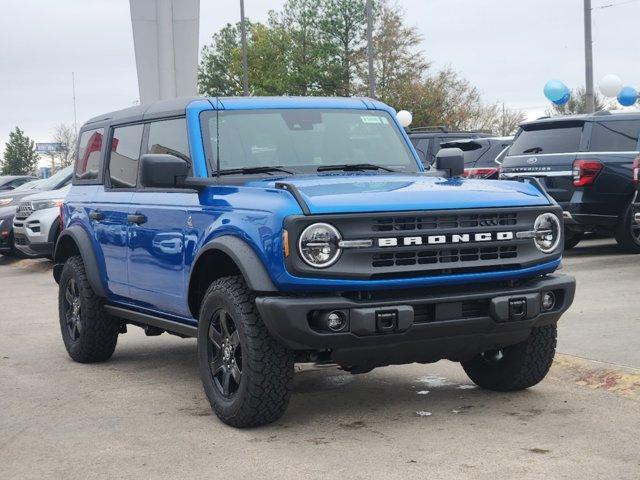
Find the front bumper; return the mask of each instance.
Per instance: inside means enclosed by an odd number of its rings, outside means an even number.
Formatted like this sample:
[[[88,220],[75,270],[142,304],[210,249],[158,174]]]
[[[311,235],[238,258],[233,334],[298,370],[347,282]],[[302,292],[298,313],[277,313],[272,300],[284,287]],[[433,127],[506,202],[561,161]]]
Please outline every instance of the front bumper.
[[[28,256],[34,257],[49,256],[53,254],[56,239],[59,228],[58,208],[52,208],[35,211],[27,219],[18,219],[14,218],[13,223],[14,237],[15,247]]]
[[[256,299],[256,304],[263,320],[273,336],[290,349],[297,350],[330,351],[333,360],[344,365],[373,366],[419,362],[432,362],[446,358],[459,361],[470,358],[483,351],[500,348],[526,340],[533,327],[555,323],[572,304],[575,292],[575,278],[564,275],[548,275],[520,283],[516,286],[465,286],[455,289],[426,289],[399,294],[392,292],[375,300],[356,300],[339,295],[299,297],[277,297],[261,296]],[[350,323],[344,332],[332,333],[312,328],[310,321],[316,311],[341,310]],[[397,312],[397,327],[388,333],[380,333],[376,324],[378,312]],[[557,299],[555,306],[550,311],[542,311],[541,302],[542,294],[553,291]],[[511,307],[525,305],[523,314],[517,317]]]

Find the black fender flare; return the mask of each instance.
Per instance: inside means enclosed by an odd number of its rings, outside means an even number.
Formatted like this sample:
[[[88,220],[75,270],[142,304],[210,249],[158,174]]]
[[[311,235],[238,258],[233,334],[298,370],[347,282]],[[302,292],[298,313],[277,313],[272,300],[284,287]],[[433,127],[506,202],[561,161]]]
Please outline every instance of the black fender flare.
[[[266,268],[252,247],[245,241],[235,236],[229,235],[223,235],[212,240],[201,248],[193,264],[195,266],[202,255],[213,250],[217,250],[227,255],[238,267],[250,289],[257,292],[277,292],[278,290],[271,278]],[[189,291],[191,288],[191,276],[196,268],[192,268],[189,280]]]
[[[54,255],[54,266],[53,271],[54,279],[59,283],[60,277],[64,263],[69,256],[69,242],[73,242],[77,248],[83,261],[87,278],[96,295],[106,298],[107,294],[102,278],[94,250],[92,241],[88,233],[80,225],[74,225],[63,230],[58,238],[55,248]]]

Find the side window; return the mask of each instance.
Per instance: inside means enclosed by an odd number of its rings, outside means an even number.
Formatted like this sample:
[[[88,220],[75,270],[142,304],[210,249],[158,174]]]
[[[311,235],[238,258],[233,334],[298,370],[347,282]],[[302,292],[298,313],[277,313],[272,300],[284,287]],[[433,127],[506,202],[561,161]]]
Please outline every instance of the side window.
[[[190,162],[189,144],[187,135],[186,122],[184,118],[159,121],[150,123],[148,139],[147,152],[154,154],[170,154],[178,157]]]
[[[412,142],[417,153],[420,159],[423,164],[426,162],[426,158],[429,147],[430,140],[425,138],[421,138]]]
[[[638,138],[640,134],[640,121],[636,120],[627,120],[625,121],[608,121],[594,122],[593,124],[589,151],[595,151],[593,152],[638,151]]]
[[[138,162],[140,154],[144,124],[140,124],[114,128],[109,159],[109,169],[110,186],[113,188],[135,188],[137,183],[138,171]]]
[[[88,130],[81,133],[79,142],[75,168],[75,178],[82,181],[98,179],[100,168],[100,156],[103,140],[104,128]]]

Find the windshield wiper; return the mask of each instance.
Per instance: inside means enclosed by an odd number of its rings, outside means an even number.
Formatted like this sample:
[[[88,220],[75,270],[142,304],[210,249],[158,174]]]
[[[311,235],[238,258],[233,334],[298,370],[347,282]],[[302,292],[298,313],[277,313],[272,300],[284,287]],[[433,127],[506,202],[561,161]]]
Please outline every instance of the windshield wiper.
[[[374,170],[383,170],[389,172],[396,172],[396,170],[391,169],[387,167],[377,165],[369,163],[362,163],[358,164],[345,164],[325,165],[317,167],[317,172],[336,170],[349,171]]]
[[[541,153],[543,150],[543,148],[538,146],[539,147],[535,147],[527,149],[523,151],[523,154],[531,153],[535,154],[537,153]]]
[[[279,166],[261,166],[259,167],[247,167],[231,169],[225,169],[219,171],[219,175],[249,174],[269,173],[270,174],[273,172],[280,172],[288,174],[292,174],[294,173]]]

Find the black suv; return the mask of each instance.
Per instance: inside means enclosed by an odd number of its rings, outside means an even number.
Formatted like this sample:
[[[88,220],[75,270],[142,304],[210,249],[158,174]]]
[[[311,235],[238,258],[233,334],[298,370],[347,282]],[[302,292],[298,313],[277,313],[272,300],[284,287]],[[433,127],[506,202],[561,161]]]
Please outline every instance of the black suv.
[[[513,137],[488,137],[481,138],[458,140],[451,141],[440,144],[441,148],[459,148],[463,151],[465,167],[464,172],[464,176],[468,178],[491,179],[498,179],[500,167],[500,157],[504,155],[513,141]]]
[[[570,248],[578,244],[586,232],[594,232],[615,237],[621,248],[633,253],[640,253],[640,230],[633,220],[634,212],[633,204],[636,194],[633,172],[638,165],[640,126],[640,112],[613,112],[603,111],[594,114],[545,118],[522,124],[503,163],[501,177],[506,178],[537,177],[548,192],[563,208],[566,228],[565,248]]]
[[[443,143],[487,137],[492,137],[491,133],[479,131],[450,131],[447,127],[441,126],[432,126],[428,127],[419,127],[412,129],[408,132],[409,137],[422,163],[427,166],[434,164],[436,155],[441,148]]]

